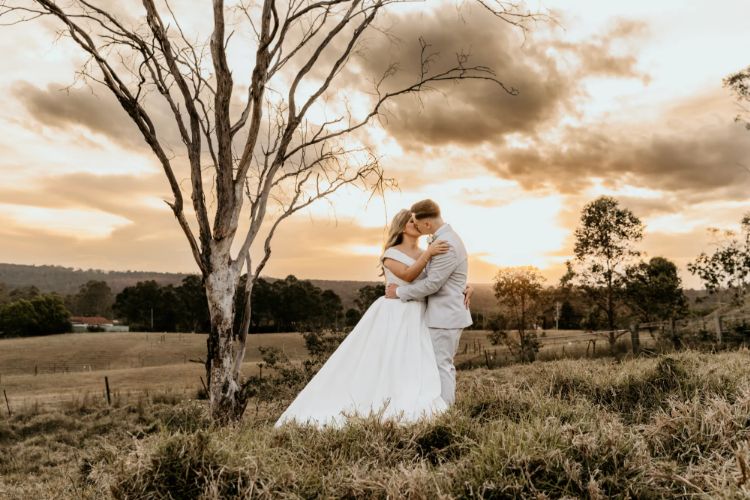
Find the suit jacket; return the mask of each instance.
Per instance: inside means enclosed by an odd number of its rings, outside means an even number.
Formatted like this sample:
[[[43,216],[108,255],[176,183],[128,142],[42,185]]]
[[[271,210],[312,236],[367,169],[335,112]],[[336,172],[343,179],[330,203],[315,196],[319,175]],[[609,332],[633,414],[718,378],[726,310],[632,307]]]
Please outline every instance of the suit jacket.
[[[427,306],[425,316],[427,326],[431,328],[454,329],[465,328],[472,324],[471,314],[464,304],[464,292],[467,283],[468,263],[468,255],[465,247],[459,236],[448,224],[444,224],[434,233],[434,239],[447,241],[451,247],[448,252],[432,257],[426,268],[427,278],[411,284],[398,287],[397,294],[402,301],[415,300],[427,297]]]

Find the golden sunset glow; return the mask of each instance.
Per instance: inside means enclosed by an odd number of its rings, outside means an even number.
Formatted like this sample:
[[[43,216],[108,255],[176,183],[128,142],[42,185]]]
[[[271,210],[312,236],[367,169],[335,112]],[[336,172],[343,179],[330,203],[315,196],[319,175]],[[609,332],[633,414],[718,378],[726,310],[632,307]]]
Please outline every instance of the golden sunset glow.
[[[398,6],[385,21],[399,41],[395,47],[373,34],[340,77],[338,98],[312,107],[308,120],[320,124],[347,110],[356,116],[365,113],[372,98],[369,83],[388,62],[413,53],[420,34],[448,59],[460,48],[470,52],[474,61],[495,68],[500,79],[520,91],[511,97],[484,83],[449,84],[420,98],[404,97],[389,104],[382,118],[352,137],[352,145],[365,144],[374,149],[387,172],[400,186],[372,199],[369,192],[348,188],[296,215],[279,229],[265,275],[328,279],[375,280],[386,225],[397,211],[427,197],[440,203],[445,219],[463,238],[471,255],[470,280],[488,283],[499,266],[537,265],[548,279],[557,279],[572,253],[573,235],[582,206],[601,194],[614,196],[641,218],[647,228],[642,248],[649,256],[664,255],[679,264],[686,287],[699,286],[684,265],[709,245],[708,227],[734,228],[748,208],[750,133],[732,121],[738,109],[722,83],[723,77],[750,64],[747,1],[675,1],[612,2],[549,0],[541,2],[559,24],[538,24],[527,36],[483,17],[475,8],[449,2]],[[0,82],[5,97],[0,112],[0,262],[180,272],[198,272],[184,236],[164,200],[172,199],[165,176],[135,127],[106,89],[95,83],[88,85],[74,76],[86,59],[70,40],[56,37],[54,23],[2,27],[0,31]],[[235,81],[244,85],[254,57],[251,34],[238,34],[229,51]],[[196,2],[174,2],[187,19],[184,28],[206,35],[212,28]],[[190,193],[184,148],[173,130],[167,132],[184,191]],[[235,91],[238,107],[246,97],[246,87]],[[308,81],[299,95],[313,93],[315,85]],[[719,22],[706,19],[708,11],[721,13]],[[131,14],[141,13],[136,2]]]

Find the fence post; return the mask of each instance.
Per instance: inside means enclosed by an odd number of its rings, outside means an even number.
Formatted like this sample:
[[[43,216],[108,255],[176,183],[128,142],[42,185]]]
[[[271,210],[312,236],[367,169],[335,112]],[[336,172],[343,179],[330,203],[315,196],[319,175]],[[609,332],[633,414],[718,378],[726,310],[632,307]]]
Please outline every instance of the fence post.
[[[722,330],[721,317],[717,314],[715,317],[716,339],[719,346],[722,342]]]
[[[630,327],[631,335],[631,339],[632,351],[634,355],[638,356],[640,352],[639,324],[635,323],[631,323]]]
[[[105,376],[105,384],[106,394],[107,404],[110,405],[111,405],[110,387],[109,386],[108,378],[109,377]]]
[[[10,409],[9,401],[7,397],[7,394],[4,388],[3,391],[3,392],[5,400],[8,413],[9,417],[12,416],[11,407]]]

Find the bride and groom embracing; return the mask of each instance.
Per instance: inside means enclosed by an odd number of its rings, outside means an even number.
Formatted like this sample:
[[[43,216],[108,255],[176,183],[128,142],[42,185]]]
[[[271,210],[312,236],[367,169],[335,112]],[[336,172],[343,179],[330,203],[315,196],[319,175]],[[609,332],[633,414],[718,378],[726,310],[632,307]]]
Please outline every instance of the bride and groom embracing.
[[[462,330],[472,323],[469,306],[472,290],[467,285],[468,262],[466,249],[458,234],[442,219],[439,207],[433,200],[423,200],[413,205],[410,210],[402,210],[393,218],[381,263],[387,286],[385,296],[377,299],[364,314],[359,322],[276,422],[276,427],[288,422],[325,426],[342,427],[351,415],[365,416],[377,415],[380,420],[391,419],[406,423],[434,416],[446,410],[455,400],[455,368],[453,362]],[[432,235],[428,249],[421,251],[417,244],[419,236]]]

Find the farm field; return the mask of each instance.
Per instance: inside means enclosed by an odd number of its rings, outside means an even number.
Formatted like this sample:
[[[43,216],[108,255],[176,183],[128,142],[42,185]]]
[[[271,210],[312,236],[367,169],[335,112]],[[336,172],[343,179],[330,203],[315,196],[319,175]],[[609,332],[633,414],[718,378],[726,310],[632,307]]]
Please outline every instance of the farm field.
[[[170,392],[193,395],[201,387],[200,376],[205,377],[204,365],[198,361],[205,358],[206,334],[119,332],[115,333],[76,333],[39,337],[0,340],[0,388],[5,390],[12,405],[27,406],[33,404],[54,405],[82,397],[104,397],[104,376],[108,377],[113,396],[127,399],[150,392]],[[302,358],[306,353],[302,336],[294,333],[250,335],[243,371],[246,375],[255,373],[261,356],[257,346],[274,346],[280,348],[292,359]]]
[[[107,333],[74,333],[36,337],[30,337],[0,340],[0,375],[34,374],[36,366],[38,373],[53,373],[150,367],[188,363],[192,360],[205,359],[207,334],[123,332]],[[256,347],[262,345],[275,346],[285,351],[291,359],[305,354],[304,343],[301,335],[294,333],[252,335],[248,336],[248,346],[245,362],[260,361],[260,354]]]
[[[201,387],[200,377],[205,374],[203,364],[196,361],[204,359],[206,347],[206,334],[197,334],[127,332],[129,333],[75,333],[50,336],[0,340],[0,388],[5,390],[13,406],[27,406],[31,404],[57,405],[81,396],[104,398],[104,376],[108,377],[112,394],[116,397],[131,399],[139,394],[169,391],[179,394],[192,395]],[[260,357],[259,346],[271,346],[279,348],[293,361],[300,361],[307,356],[302,335],[297,333],[250,334],[243,372],[248,375],[257,373]],[[476,364],[483,364],[485,349],[501,364],[509,363],[512,357],[505,347],[490,345],[486,331],[467,330],[463,334],[456,359],[457,366],[467,360],[476,360]],[[570,357],[585,356],[586,342],[580,342],[581,338],[598,338],[578,331],[547,331],[540,354],[540,359],[553,359],[559,357],[561,345],[567,345],[571,338],[577,339],[574,346],[567,346]],[[599,337],[601,351],[606,350],[606,342]]]

